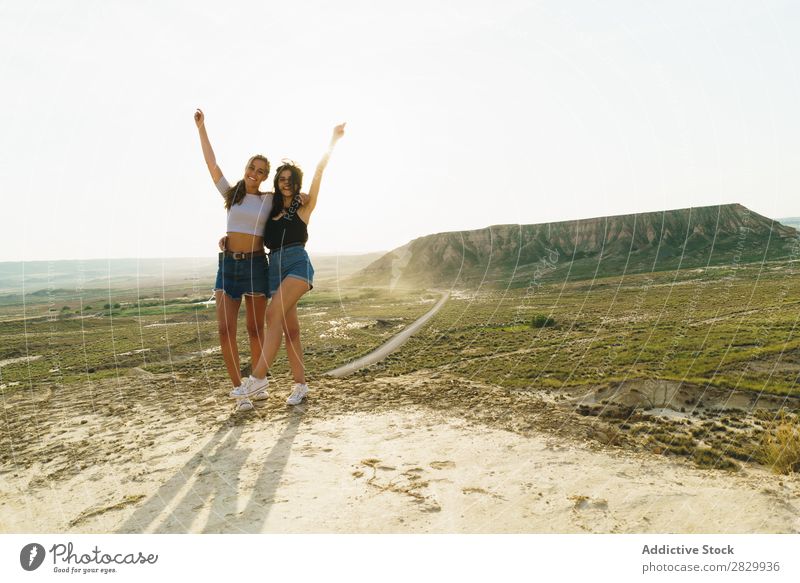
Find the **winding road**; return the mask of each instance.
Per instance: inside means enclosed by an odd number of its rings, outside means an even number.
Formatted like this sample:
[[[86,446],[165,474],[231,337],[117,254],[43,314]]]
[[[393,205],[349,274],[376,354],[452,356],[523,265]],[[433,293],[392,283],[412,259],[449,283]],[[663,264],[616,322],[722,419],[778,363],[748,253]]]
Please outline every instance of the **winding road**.
[[[441,299],[425,314],[401,332],[373,351],[360,358],[328,372],[324,374],[335,377],[342,377],[353,373],[360,369],[375,363],[383,359],[392,352],[396,350],[401,346],[431,318],[442,307],[449,297],[450,292],[444,292]]]

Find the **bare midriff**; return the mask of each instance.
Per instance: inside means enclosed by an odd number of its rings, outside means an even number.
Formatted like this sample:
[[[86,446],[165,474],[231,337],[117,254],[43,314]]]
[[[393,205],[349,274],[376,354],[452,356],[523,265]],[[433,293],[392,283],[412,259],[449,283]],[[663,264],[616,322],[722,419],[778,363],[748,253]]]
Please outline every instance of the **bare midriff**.
[[[248,253],[265,249],[264,248],[263,241],[263,237],[244,233],[232,232],[228,232],[226,250],[233,252],[241,252]]]

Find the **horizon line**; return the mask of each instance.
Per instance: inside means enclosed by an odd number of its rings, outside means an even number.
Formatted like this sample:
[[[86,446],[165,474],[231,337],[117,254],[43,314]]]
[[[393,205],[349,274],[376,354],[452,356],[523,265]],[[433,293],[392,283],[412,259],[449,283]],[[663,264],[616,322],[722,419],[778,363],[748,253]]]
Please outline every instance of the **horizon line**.
[[[559,220],[542,223],[512,223],[488,225],[478,229],[466,229],[431,233],[414,237],[399,247],[410,243],[417,239],[440,234],[469,231],[482,230],[495,227],[519,225],[541,225],[546,224],[584,221],[607,218],[613,218],[633,215],[662,213],[713,207],[730,206],[736,205],[753,210],[740,203],[734,202],[708,205],[702,205],[687,207],[611,215],[607,215]],[[23,259],[0,259],[0,265],[11,263],[39,263],[57,261],[98,261],[155,259],[153,260],[181,259],[214,260],[215,255],[168,256],[142,256],[138,257],[128,256],[113,257],[67,258]],[[355,256],[379,253],[387,254],[393,250],[372,250],[370,251],[326,252],[312,252],[308,254],[320,257],[345,256]],[[800,215],[779,217],[773,218],[766,215],[760,215],[776,222],[788,220],[800,220]]]

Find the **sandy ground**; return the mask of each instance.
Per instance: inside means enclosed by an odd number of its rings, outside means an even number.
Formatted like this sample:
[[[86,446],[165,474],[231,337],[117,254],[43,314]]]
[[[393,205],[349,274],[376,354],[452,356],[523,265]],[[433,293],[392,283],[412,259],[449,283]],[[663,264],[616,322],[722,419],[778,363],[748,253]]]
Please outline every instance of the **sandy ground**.
[[[682,459],[622,448],[601,446],[587,437],[593,432],[590,418],[558,418],[531,395],[514,396],[488,386],[452,385],[452,380],[422,375],[390,378],[318,379],[308,402],[292,409],[284,404],[286,390],[276,389],[266,404],[247,414],[234,414],[227,399],[197,395],[198,380],[141,373],[89,387],[84,394],[53,392],[26,399],[6,400],[0,487],[0,532],[120,532],[125,533],[246,532],[645,533],[800,533],[800,479],[778,476],[750,463],[737,472],[697,469]]]

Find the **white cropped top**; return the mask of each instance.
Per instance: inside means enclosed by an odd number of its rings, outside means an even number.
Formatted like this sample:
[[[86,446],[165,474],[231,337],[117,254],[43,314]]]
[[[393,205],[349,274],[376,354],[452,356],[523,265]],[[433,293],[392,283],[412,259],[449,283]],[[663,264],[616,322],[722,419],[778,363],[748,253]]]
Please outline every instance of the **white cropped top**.
[[[263,237],[265,224],[272,207],[273,193],[260,194],[245,194],[240,204],[235,204],[228,210],[226,232],[244,233]],[[222,195],[230,189],[230,185],[224,176],[215,184]]]

